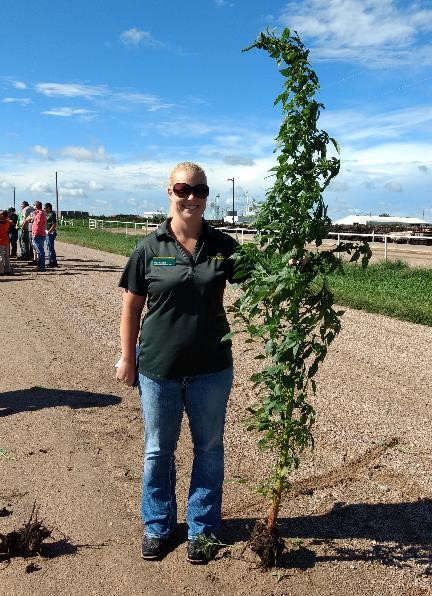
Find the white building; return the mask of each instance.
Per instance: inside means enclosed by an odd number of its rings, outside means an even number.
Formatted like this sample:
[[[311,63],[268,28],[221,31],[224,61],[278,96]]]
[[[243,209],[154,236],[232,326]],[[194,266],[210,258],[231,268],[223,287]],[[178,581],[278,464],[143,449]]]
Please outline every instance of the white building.
[[[411,226],[417,226],[430,225],[430,223],[421,219],[412,217],[396,217],[390,216],[368,215],[351,215],[344,218],[331,222],[335,225],[346,225],[350,226],[357,225],[373,226],[382,225]]]

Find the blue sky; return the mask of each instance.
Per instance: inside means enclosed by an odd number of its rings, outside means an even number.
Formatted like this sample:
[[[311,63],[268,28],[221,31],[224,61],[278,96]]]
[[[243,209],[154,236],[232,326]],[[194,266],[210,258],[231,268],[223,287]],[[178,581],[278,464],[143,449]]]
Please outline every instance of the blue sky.
[[[319,77],[321,88],[318,98],[326,107],[319,124],[341,144],[341,173],[324,194],[332,219],[355,213],[379,213],[423,217],[432,222],[432,5],[430,0],[407,1],[385,0],[309,0],[287,2],[272,0],[36,0],[0,0],[0,206],[11,206],[14,186],[18,202],[24,199],[55,202],[55,172],[58,172],[60,209],[83,209],[95,214],[138,213],[166,207],[166,179],[171,167],[181,160],[197,161],[206,169],[211,190],[209,204],[218,193],[222,208],[230,208],[233,176],[236,198],[240,211],[247,193],[260,202],[271,184],[268,171],[275,163],[274,142],[281,120],[280,111],[272,105],[283,81],[274,63],[263,50],[241,53],[265,27],[296,29],[310,52],[310,60]]]

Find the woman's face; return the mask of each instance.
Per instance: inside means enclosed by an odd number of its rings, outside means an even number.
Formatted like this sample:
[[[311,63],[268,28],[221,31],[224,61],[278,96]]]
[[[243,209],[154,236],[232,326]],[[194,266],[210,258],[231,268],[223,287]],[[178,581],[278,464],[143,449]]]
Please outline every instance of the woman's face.
[[[191,170],[179,170],[175,172],[171,185],[168,189],[168,195],[171,202],[171,210],[170,215],[174,218],[180,218],[185,221],[195,221],[201,219],[206,207],[207,197],[200,198],[195,193],[202,196],[205,189],[197,185],[206,185],[207,181],[204,174]],[[180,194],[188,194],[184,197],[180,197],[175,194],[175,187],[176,183],[181,190]],[[197,190],[184,188],[184,184],[194,187],[198,186]]]

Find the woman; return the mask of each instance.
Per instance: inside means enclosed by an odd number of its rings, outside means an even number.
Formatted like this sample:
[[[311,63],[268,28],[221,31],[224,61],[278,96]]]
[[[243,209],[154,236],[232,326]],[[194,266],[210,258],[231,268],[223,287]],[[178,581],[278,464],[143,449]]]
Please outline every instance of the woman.
[[[136,344],[144,305],[147,300],[147,311],[141,328],[138,365],[139,387],[145,426],[145,443],[142,512],[145,529],[141,552],[143,559],[158,559],[166,552],[169,540],[177,524],[177,511],[175,491],[175,451],[184,409],[188,417],[194,448],[194,459],[187,507],[188,541],[187,558],[192,563],[204,563],[206,559],[199,537],[213,535],[220,526],[223,476],[223,435],[226,407],[233,377],[231,341],[220,341],[230,331],[223,306],[223,295],[227,279],[232,282],[235,265],[231,257],[238,244],[233,238],[211,227],[203,218],[209,191],[205,172],[197,164],[186,162],[177,165],[171,174],[167,191],[170,204],[170,216],[157,230],[140,241],[127,263],[119,284],[124,290],[120,329],[122,356],[117,369],[117,379],[131,386],[136,378]]]

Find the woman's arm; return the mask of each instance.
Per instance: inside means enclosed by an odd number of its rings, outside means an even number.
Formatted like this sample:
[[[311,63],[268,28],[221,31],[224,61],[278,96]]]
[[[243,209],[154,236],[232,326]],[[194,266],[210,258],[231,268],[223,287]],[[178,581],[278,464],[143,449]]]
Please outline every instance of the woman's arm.
[[[135,294],[125,289],[123,296],[123,300],[120,327],[120,334],[122,355],[117,368],[116,379],[123,382],[127,385],[132,386],[136,376],[136,355],[135,348],[139,332],[142,311],[145,303],[146,297]]]

